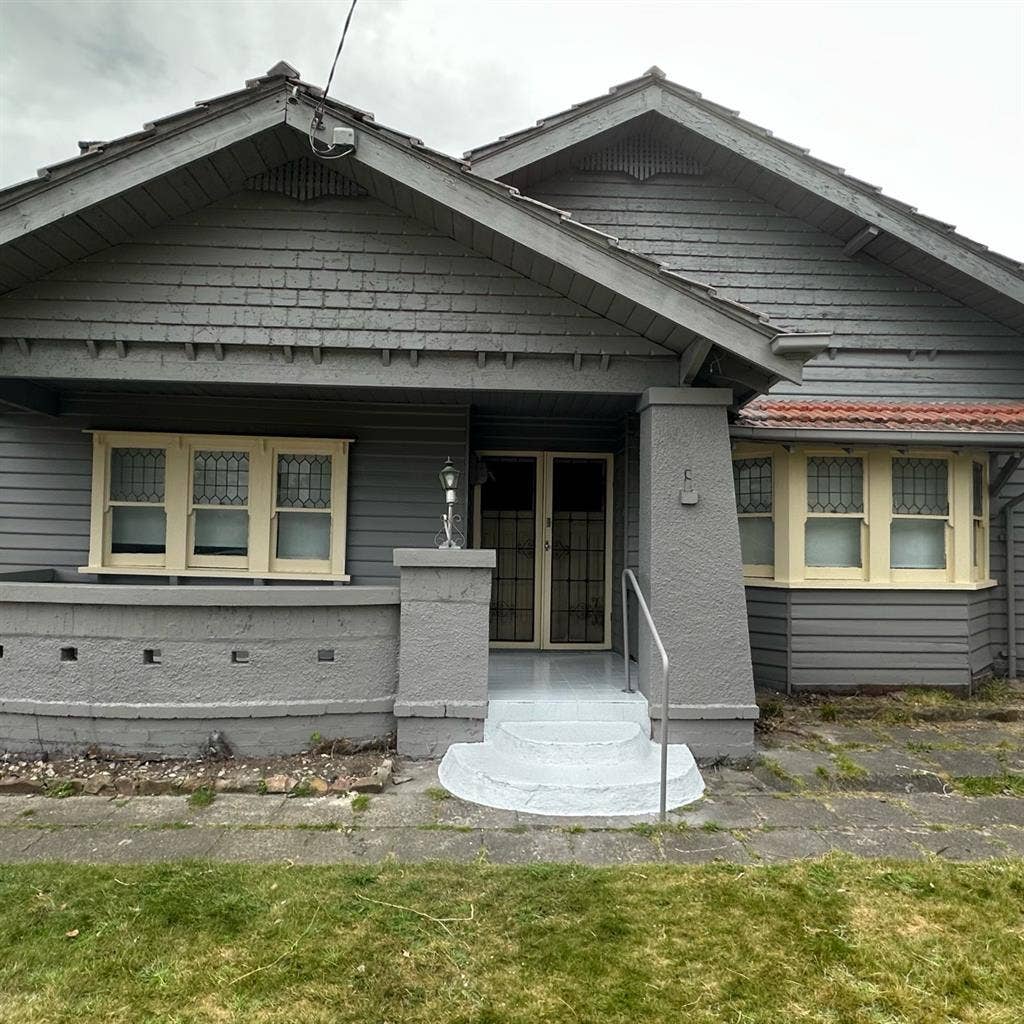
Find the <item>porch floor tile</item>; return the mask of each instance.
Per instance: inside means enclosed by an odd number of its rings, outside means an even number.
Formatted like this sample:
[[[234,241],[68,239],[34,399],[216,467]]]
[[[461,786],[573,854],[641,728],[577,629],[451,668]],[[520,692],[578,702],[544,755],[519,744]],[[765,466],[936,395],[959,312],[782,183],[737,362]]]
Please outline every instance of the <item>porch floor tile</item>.
[[[490,699],[507,700],[586,701],[620,701],[643,700],[642,694],[624,692],[624,667],[621,655],[608,651],[585,652],[510,651],[498,650],[490,654],[488,695]],[[633,664],[631,674],[634,688],[636,684],[636,668]]]

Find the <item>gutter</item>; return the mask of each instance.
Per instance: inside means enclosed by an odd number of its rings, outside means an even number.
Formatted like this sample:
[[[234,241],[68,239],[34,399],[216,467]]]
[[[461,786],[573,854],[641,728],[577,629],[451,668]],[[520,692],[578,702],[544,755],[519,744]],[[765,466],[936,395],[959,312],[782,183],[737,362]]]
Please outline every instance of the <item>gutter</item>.
[[[915,445],[942,445],[948,447],[981,447],[989,449],[1024,449],[1024,432],[923,431],[883,429],[847,429],[767,428],[732,425],[729,433],[733,439],[758,440],[795,443],[800,442],[902,446]]]

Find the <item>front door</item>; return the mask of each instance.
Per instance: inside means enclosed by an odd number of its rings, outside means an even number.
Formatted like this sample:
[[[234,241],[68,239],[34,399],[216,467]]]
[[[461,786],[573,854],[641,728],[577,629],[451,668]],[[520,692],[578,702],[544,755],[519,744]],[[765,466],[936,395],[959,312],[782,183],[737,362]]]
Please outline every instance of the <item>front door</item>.
[[[498,551],[490,610],[490,635],[493,646],[556,649],[607,649],[610,645],[612,455],[580,453],[495,452],[479,453],[486,468],[485,479],[476,487],[474,538],[476,546]]]

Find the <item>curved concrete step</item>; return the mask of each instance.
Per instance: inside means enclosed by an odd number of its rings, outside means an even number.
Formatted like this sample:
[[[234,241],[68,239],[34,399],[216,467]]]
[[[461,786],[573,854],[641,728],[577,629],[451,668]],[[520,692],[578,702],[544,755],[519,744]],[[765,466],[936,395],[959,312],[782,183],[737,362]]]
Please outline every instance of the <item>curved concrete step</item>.
[[[635,751],[633,757],[613,764],[592,764],[568,761],[561,763],[541,763],[506,754],[491,741],[480,743],[451,745],[441,763],[438,774],[442,785],[456,796],[485,806],[543,814],[593,816],[645,814],[658,811],[660,795],[660,749],[649,740],[643,752]],[[667,804],[671,809],[700,799],[704,789],[703,779],[686,745],[669,746]],[[577,756],[580,751],[571,744],[562,746],[568,757]]]
[[[487,718],[485,724],[485,736],[489,736],[502,722],[514,722],[633,722],[647,732],[651,727],[647,701],[637,692],[615,700],[517,700],[493,699],[489,701]]]
[[[624,721],[602,722],[585,721],[525,722],[500,722],[488,738],[494,749],[505,756],[530,763],[550,765],[620,765],[645,757],[651,744],[646,731],[637,723]]]

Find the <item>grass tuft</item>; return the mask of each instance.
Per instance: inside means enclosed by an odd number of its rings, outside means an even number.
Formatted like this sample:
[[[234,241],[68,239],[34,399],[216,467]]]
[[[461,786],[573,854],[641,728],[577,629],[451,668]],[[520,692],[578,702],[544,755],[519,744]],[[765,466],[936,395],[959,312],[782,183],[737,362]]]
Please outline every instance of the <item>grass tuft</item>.
[[[797,789],[804,789],[805,787],[803,780],[794,775],[787,770],[775,759],[762,755],[760,759],[761,765],[772,775],[780,781],[792,786]]]
[[[848,782],[857,782],[866,780],[869,776],[868,770],[854,761],[843,751],[833,754],[839,777]]]
[[[187,798],[187,802],[190,807],[197,808],[204,808],[210,806],[214,801],[216,797],[214,789],[210,786],[202,786],[193,791]]]
[[[952,784],[959,792],[969,796],[990,796],[1003,795],[1024,796],[1024,776],[1007,774],[992,776],[969,776],[953,778]]]
[[[438,786],[430,786],[425,791],[426,796],[433,801],[438,802],[448,800],[452,798],[452,794],[442,787]]]
[[[1013,700],[1016,696],[1013,686],[1008,679],[993,677],[982,682],[975,688],[974,695],[977,700],[992,703],[1005,703]]]
[[[362,813],[370,806],[370,795],[363,793],[359,793],[354,796],[351,803],[351,808],[354,813]]]
[[[43,795],[49,798],[62,799],[74,796],[76,791],[72,782],[68,780],[64,780],[46,786],[43,791]]]

